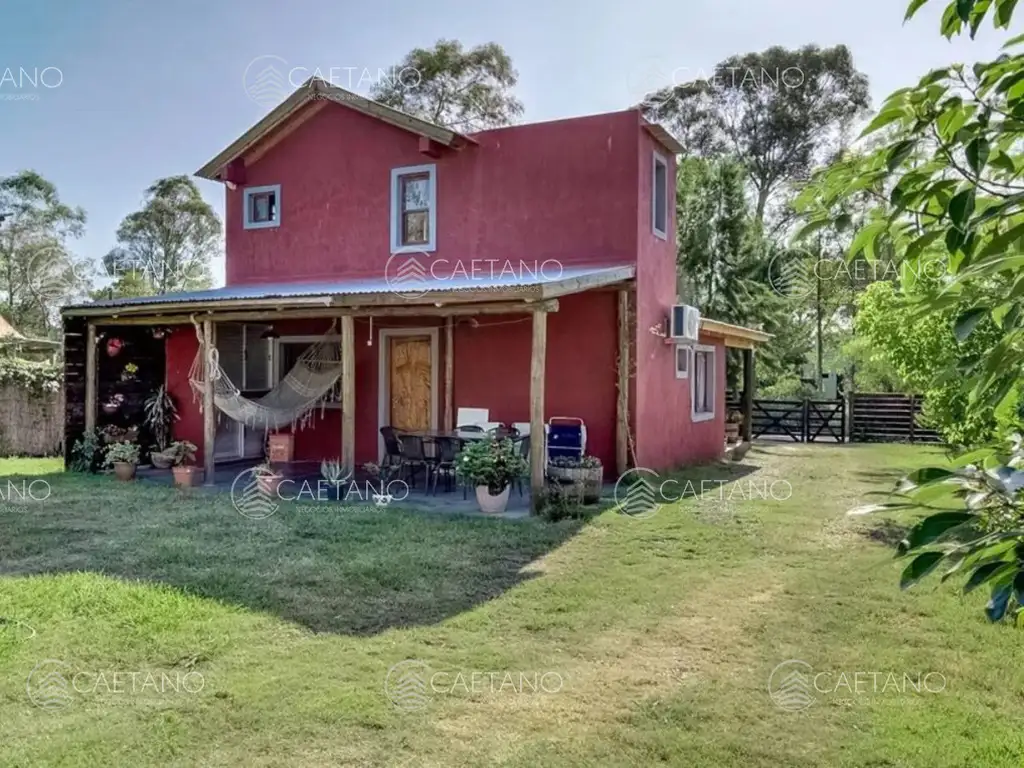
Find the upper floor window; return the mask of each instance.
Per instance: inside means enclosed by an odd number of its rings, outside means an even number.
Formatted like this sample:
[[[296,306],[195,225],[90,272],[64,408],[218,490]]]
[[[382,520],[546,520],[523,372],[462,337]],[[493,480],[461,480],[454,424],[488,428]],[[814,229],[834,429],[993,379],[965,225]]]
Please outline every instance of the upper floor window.
[[[244,213],[244,229],[250,229],[276,227],[280,225],[280,185],[265,186],[246,188],[243,193]]]
[[[436,249],[436,165],[431,164],[392,169],[391,180],[391,252],[412,251],[432,251]]]
[[[668,163],[665,157],[655,152],[653,158],[652,220],[652,229],[655,235],[663,239],[667,239],[667,229],[669,216],[668,203],[669,198],[668,189]]]

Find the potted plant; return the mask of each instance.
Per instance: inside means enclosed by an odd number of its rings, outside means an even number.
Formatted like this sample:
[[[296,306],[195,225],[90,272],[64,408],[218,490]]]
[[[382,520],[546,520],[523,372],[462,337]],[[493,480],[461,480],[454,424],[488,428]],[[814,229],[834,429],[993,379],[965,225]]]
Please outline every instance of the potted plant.
[[[166,469],[173,465],[173,457],[168,450],[173,422],[179,419],[177,409],[174,401],[167,391],[165,386],[160,386],[145,402],[144,408],[146,424],[156,443],[155,450],[151,452],[150,459],[154,467],[161,469]]]
[[[136,443],[138,441],[139,431],[138,427],[126,428],[111,424],[103,427],[98,431],[104,444],[108,445],[120,442]]]
[[[725,431],[727,443],[732,444],[739,441],[740,430],[743,422],[743,415],[739,410],[734,410],[729,413],[725,426]]]
[[[331,493],[332,500],[341,500],[343,495],[342,485],[347,478],[345,474],[340,460],[336,459],[332,460],[323,460],[320,469],[321,475],[330,487]]]
[[[115,393],[106,401],[102,405],[102,409],[105,414],[110,415],[117,413],[124,401],[124,395],[119,393]]]
[[[121,374],[121,381],[123,382],[134,381],[137,376],[139,368],[135,363],[127,363],[125,366]]]
[[[166,449],[165,454],[170,454],[173,480],[175,485],[182,487],[192,487],[198,484],[198,480],[201,476],[201,470],[194,466],[197,449],[196,445],[188,441],[175,441]]]
[[[507,505],[512,482],[526,471],[527,464],[512,441],[507,439],[500,440],[488,439],[469,442],[458,455],[456,461],[456,473],[464,483],[475,487],[477,500],[481,511],[487,514],[498,514],[503,513]]]
[[[115,442],[108,447],[105,454],[106,464],[112,467],[117,478],[122,481],[129,481],[134,478],[139,458],[139,447],[136,443],[124,442]]]
[[[601,462],[597,457],[585,455],[580,457],[570,456],[555,457],[549,460],[547,471],[548,476],[552,479],[566,485],[572,485],[579,488],[579,495],[584,504],[591,504],[596,503],[600,500],[603,481],[603,467]]]
[[[253,468],[253,474],[261,491],[272,496],[277,496],[279,487],[284,478],[284,474],[275,469],[268,463],[263,463]]]

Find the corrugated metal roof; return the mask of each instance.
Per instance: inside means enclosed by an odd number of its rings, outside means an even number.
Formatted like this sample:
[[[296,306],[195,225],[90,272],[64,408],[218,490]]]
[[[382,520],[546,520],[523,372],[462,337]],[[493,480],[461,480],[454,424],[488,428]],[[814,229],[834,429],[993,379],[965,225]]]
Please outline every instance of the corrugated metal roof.
[[[594,277],[622,270],[623,266],[605,267],[561,267],[553,259],[532,270],[505,270],[497,274],[470,274],[464,270],[450,277],[439,279],[425,273],[407,272],[391,279],[385,277],[311,282],[286,282],[234,285],[208,290],[173,293],[153,296],[110,299],[65,307],[65,310],[138,306],[149,304],[193,303],[197,304],[229,300],[324,297],[326,304],[332,296],[344,295],[425,293],[451,291],[481,291],[546,285],[587,277]]]

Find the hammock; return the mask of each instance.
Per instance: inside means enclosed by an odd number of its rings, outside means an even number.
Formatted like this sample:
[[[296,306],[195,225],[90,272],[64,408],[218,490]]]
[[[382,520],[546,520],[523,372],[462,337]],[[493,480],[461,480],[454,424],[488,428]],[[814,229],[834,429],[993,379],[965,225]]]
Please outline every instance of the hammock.
[[[230,379],[219,363],[218,349],[214,348],[206,350],[198,323],[195,324],[200,347],[190,369],[189,378],[195,400],[201,397],[204,390],[207,373],[213,379],[214,405],[228,417],[251,427],[262,427],[265,431],[277,429],[287,426],[303,428],[311,421],[314,409],[319,403],[322,415],[325,402],[333,391],[342,371],[339,343],[326,340],[334,331],[334,324],[323,338],[305,350],[285,377],[267,394],[257,399],[243,397],[240,390]]]

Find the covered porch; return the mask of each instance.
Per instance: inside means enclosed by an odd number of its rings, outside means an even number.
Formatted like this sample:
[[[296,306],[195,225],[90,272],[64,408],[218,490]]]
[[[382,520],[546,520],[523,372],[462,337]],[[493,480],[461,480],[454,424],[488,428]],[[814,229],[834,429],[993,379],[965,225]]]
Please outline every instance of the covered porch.
[[[166,367],[164,381],[180,407],[174,436],[197,444],[206,484],[214,487],[229,462],[262,458],[265,430],[231,426],[214,402],[214,366],[233,367],[231,377],[245,396],[260,397],[280,378],[304,347],[322,340],[337,344],[341,372],[336,389],[303,429],[295,430],[296,458],[311,467],[321,459],[339,459],[344,472],[356,477],[365,462],[378,462],[384,453],[379,427],[391,425],[449,431],[457,427],[458,408],[486,408],[494,422],[528,424],[530,471],[528,497],[535,506],[545,481],[545,422],[548,415],[583,417],[608,468],[624,469],[627,438],[629,324],[616,314],[628,306],[634,271],[632,267],[563,269],[557,280],[533,277],[425,285],[415,295],[394,293],[386,281],[367,279],[325,283],[239,286],[170,296],[115,300],[65,309],[65,329],[70,339],[81,338],[81,429],[95,429],[104,418],[98,407],[110,387],[98,379],[104,339],[135,334],[162,335]],[[201,388],[190,385],[189,369],[195,360],[205,369]],[[592,395],[571,394],[582,382],[594,382]],[[573,350],[594,353],[592,358],[571,356]],[[462,500],[462,492],[442,498]],[[216,357],[201,350],[218,350]]]

